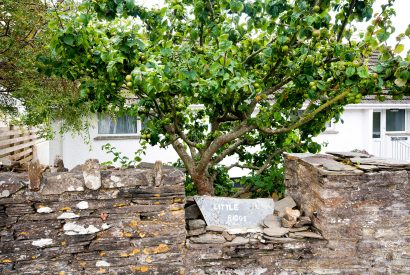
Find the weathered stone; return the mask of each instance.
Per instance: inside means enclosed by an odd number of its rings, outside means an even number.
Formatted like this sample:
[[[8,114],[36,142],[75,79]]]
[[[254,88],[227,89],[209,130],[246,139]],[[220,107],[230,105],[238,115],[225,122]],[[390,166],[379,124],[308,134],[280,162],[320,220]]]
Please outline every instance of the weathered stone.
[[[46,177],[43,182],[41,191],[40,191],[42,195],[58,195],[62,194],[66,192],[77,192],[84,191],[84,186],[83,179],[82,175],[78,174],[68,173],[56,173],[58,174],[53,174]]]
[[[283,236],[289,232],[289,229],[285,228],[265,228],[263,231],[264,234],[271,237],[279,237]]]
[[[288,196],[276,202],[275,203],[275,212],[278,213],[278,216],[281,217],[285,214],[284,213],[286,207],[293,208],[297,205],[296,204],[292,197]]]
[[[300,227],[305,227],[303,226],[312,224],[312,222],[310,218],[311,217],[306,216],[303,216],[299,217],[299,218],[297,222],[297,223],[293,226],[297,228]]]
[[[228,241],[232,241],[235,237],[235,236],[230,234],[226,231],[224,231],[223,233],[222,231],[222,236]]]
[[[188,228],[192,230],[197,229],[204,228],[205,230],[206,225],[205,221],[200,219],[195,219],[197,220],[188,220]]]
[[[236,237],[232,240],[230,244],[235,245],[241,245],[248,244],[250,240],[248,239],[250,238],[246,238],[239,236]]]
[[[263,221],[263,225],[266,227],[273,227],[271,228],[277,227],[281,227],[281,218],[275,215],[271,214],[267,216],[266,216]]]
[[[284,213],[283,218],[288,220],[289,221],[295,221],[299,218],[301,214],[299,210],[294,210],[289,207],[286,207]]]
[[[218,226],[206,226],[206,231],[219,232],[224,232],[226,229],[226,227]]]
[[[302,227],[295,227],[289,228],[289,232],[297,232],[302,231],[306,231],[310,228],[308,226],[304,226]]]
[[[207,233],[208,234],[201,235],[197,237],[194,237],[190,238],[191,241],[195,243],[210,244],[221,244],[226,242],[225,238],[221,235],[219,235]]]
[[[185,216],[187,220],[194,219],[198,219],[201,215],[201,213],[196,203],[185,208]]]
[[[27,184],[28,180],[27,175],[25,174],[20,174],[9,172],[2,172],[4,173],[0,173],[0,198],[10,197],[11,195],[15,193],[21,189]]]
[[[281,218],[281,226],[285,228],[291,228],[295,225],[297,221],[295,220],[290,220],[283,218]]]
[[[309,238],[320,239],[324,239],[322,235],[313,232],[307,231],[301,231],[297,232],[289,233],[289,237],[294,238]]]
[[[77,165],[70,170],[69,172],[72,173],[82,173],[83,169],[83,165],[82,164],[78,164],[80,165]]]
[[[28,165],[29,185],[30,190],[34,191],[38,191],[40,188],[41,181],[43,176],[44,169],[43,168],[37,160],[35,161],[31,161]]]
[[[357,152],[338,152],[330,151],[332,152],[327,152],[325,153],[330,154],[338,157],[345,158],[351,158],[355,157],[360,158],[367,158],[371,157],[371,155],[363,153]]]
[[[83,174],[85,185],[88,189],[94,190],[98,190],[101,186],[101,171],[100,166],[98,160],[94,159],[88,159],[84,164],[82,168],[83,168]]]
[[[64,167],[64,163],[62,157],[59,155],[57,155],[54,160],[54,165],[53,163],[54,172],[53,170],[51,171],[52,173],[55,172],[66,172],[69,170]]]
[[[188,237],[192,236],[196,236],[206,233],[206,231],[205,227],[201,227],[203,228],[199,228],[190,230],[187,231],[187,235]]]
[[[210,225],[223,226],[229,228],[251,228],[258,227],[266,216],[273,213],[274,203],[272,199],[241,199],[205,196],[195,196],[195,200],[207,224]]]

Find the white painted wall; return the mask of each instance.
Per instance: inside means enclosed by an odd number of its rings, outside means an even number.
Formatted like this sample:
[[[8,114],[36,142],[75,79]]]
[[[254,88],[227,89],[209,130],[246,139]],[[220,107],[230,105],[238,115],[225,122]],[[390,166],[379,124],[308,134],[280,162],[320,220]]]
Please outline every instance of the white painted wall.
[[[101,149],[102,145],[109,143],[124,155],[132,159],[135,151],[141,148],[138,137],[136,135],[134,139],[114,140],[95,140],[93,139],[99,136],[97,126],[98,125],[97,116],[95,116],[90,125],[96,125],[89,130],[90,142],[88,145],[85,139],[81,136],[68,133],[63,135],[61,141],[54,140],[53,145],[49,148],[61,146],[61,150],[54,150],[54,152],[49,155],[53,155],[52,162],[54,159],[55,155],[59,154],[63,156],[64,163],[67,168],[70,169],[79,164],[83,163],[88,159],[93,158],[97,159],[101,162],[110,161],[113,159],[113,155],[107,153]],[[155,162],[156,160],[160,160],[164,163],[169,162],[175,162],[178,158],[176,152],[171,148],[166,150],[156,146],[154,147],[149,147],[146,152],[146,155],[142,156],[144,162]]]
[[[346,109],[342,116],[343,123],[340,121],[334,125],[332,128],[316,137],[315,140],[320,143],[327,143],[327,146],[322,146],[322,153],[329,151],[350,151],[355,149],[364,150],[370,153],[371,149],[372,119],[372,110],[364,109]]]
[[[378,155],[373,145],[372,132],[372,117],[373,109],[404,108],[410,108],[407,104],[402,106],[381,104],[379,105],[369,105],[359,104],[357,105],[348,105],[345,110],[342,116],[343,124],[341,121],[334,125],[330,130],[323,133],[314,139],[320,143],[326,142],[327,146],[322,148],[322,153],[329,151],[350,151],[355,149],[366,150],[368,153]],[[140,148],[139,140],[136,135],[134,139],[116,140],[94,140],[99,136],[97,127],[98,123],[97,116],[95,116],[91,124],[95,126],[89,130],[90,138],[91,143],[87,144],[83,138],[77,135],[67,134],[50,142],[48,156],[43,157],[44,161],[48,161],[48,164],[52,164],[56,155],[62,155],[66,167],[70,169],[79,164],[84,163],[87,159],[96,158],[101,162],[113,160],[113,156],[108,154],[101,149],[102,145],[109,143],[115,147],[124,155],[133,158],[135,151]],[[146,155],[142,157],[144,162],[153,162],[160,160],[165,163],[168,162],[175,162],[178,158],[178,156],[171,146],[167,149],[162,149],[157,146],[148,148]],[[247,173],[240,169],[233,170],[229,172],[231,176],[240,176]],[[225,160],[223,164],[230,164],[236,160],[232,157]],[[407,132],[410,128],[410,118],[406,121],[408,125]],[[410,110],[406,113],[410,116]]]

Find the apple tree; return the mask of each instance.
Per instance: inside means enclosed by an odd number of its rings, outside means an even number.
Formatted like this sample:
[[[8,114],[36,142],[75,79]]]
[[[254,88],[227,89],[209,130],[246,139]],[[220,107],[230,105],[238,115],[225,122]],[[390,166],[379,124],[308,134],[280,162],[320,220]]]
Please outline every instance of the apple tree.
[[[390,1],[382,7],[382,13],[373,15],[373,0],[258,0],[250,1],[228,0],[166,0],[164,7],[146,8],[131,0],[84,0],[75,11],[62,12],[49,26],[54,33],[50,43],[51,55],[42,61],[53,68],[52,73],[79,84],[79,98],[74,104],[87,104],[93,112],[120,112],[135,115],[148,120],[142,136],[150,145],[172,146],[178,154],[197,188],[199,194],[214,194],[213,182],[217,175],[215,168],[228,156],[236,156],[237,162],[225,168],[241,167],[251,169],[251,177],[267,175],[276,167],[284,151],[318,151],[321,147],[311,139],[324,130],[326,122],[332,119],[338,120],[344,105],[359,102],[364,95],[375,95],[382,99],[388,94],[396,98],[409,93],[409,53],[406,58],[397,55],[405,49],[401,41],[408,38],[410,30],[398,37],[396,47],[390,48],[384,43],[395,30],[390,21],[395,12]],[[369,58],[375,50],[380,53],[377,66],[369,67]],[[355,22],[368,22],[368,29],[360,33],[355,28]]]

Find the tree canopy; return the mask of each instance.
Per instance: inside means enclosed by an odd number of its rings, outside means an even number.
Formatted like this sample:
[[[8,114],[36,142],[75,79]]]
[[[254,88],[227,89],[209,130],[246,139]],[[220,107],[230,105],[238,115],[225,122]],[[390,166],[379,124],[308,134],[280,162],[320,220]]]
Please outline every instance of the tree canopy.
[[[227,156],[236,155],[239,162],[226,168],[239,167],[252,169],[252,176],[268,175],[280,160],[283,151],[318,151],[321,147],[311,139],[325,129],[325,124],[333,118],[338,120],[345,104],[360,102],[363,96],[376,95],[382,100],[387,93],[395,98],[409,94],[409,53],[405,59],[398,55],[405,49],[401,40],[409,38],[410,30],[398,37],[396,48],[386,47],[385,42],[394,31],[390,18],[395,14],[391,1],[382,6],[382,13],[373,15],[373,0],[258,0],[250,1],[228,0],[167,0],[165,7],[149,9],[136,4],[131,0],[86,0],[74,11],[58,12],[59,16],[48,25],[54,34],[50,42],[51,55],[42,58],[42,62],[49,67],[48,72],[79,84],[79,97],[75,104],[79,106],[88,105],[93,112],[120,112],[139,116],[148,121],[142,136],[149,144],[173,147],[180,157],[200,194],[212,194],[218,166]],[[378,65],[369,68],[369,58],[374,51],[380,52]],[[369,21],[369,27],[361,34],[355,28],[355,22]]]
[[[46,75],[39,71],[39,67],[45,67],[36,59],[40,56],[49,54],[47,46],[52,30],[48,29],[47,25],[52,14],[47,12],[62,9],[61,5],[52,4],[52,2],[40,0],[2,0],[0,4],[0,116],[13,117],[15,123],[22,123],[39,126],[44,130],[43,134],[51,133],[53,120],[63,119],[62,127],[66,130],[83,130],[87,120],[83,120],[89,109],[84,105],[75,105],[76,98],[78,98],[78,91],[75,83],[69,80]]]

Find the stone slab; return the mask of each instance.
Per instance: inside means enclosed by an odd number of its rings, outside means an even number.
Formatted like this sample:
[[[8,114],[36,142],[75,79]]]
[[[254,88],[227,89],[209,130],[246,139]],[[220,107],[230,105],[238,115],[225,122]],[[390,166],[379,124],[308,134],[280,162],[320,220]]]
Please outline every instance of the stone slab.
[[[240,199],[221,197],[199,196],[195,196],[194,198],[208,226],[222,226],[228,228],[255,228],[259,227],[265,217],[273,213],[274,209],[274,200],[262,198],[256,199]]]

